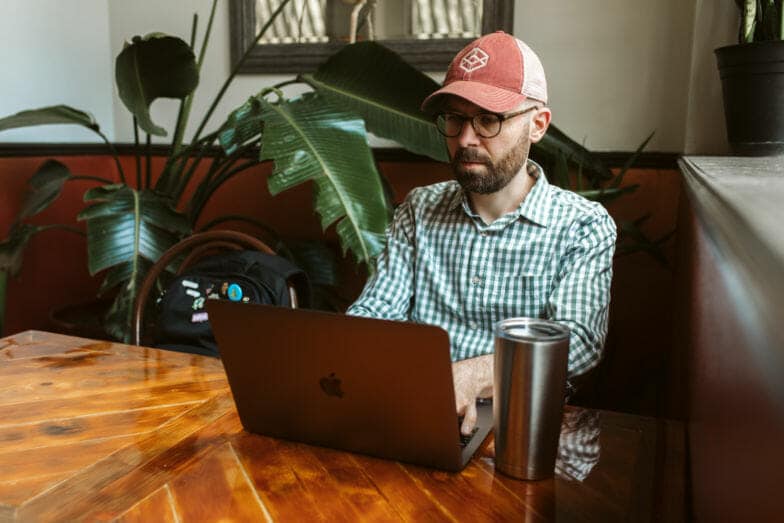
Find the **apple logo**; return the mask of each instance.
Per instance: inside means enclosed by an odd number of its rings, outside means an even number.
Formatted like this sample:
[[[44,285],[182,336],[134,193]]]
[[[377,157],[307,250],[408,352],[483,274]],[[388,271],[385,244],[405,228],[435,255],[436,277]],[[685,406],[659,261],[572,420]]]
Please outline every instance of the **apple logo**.
[[[322,390],[329,396],[334,396],[340,398],[342,398],[344,394],[341,388],[341,380],[335,376],[334,371],[327,376],[320,379],[319,383]]]

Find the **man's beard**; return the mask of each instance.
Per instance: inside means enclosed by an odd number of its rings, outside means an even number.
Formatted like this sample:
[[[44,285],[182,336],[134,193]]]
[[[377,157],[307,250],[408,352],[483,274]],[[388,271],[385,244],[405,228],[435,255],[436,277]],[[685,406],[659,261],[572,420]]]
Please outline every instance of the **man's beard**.
[[[456,179],[465,191],[480,194],[489,194],[497,192],[506,187],[521,169],[528,155],[530,144],[525,138],[521,138],[517,145],[513,147],[502,157],[495,162],[486,154],[475,148],[459,148],[452,159],[451,166]],[[476,162],[484,165],[484,172],[465,168],[461,165],[461,161]]]

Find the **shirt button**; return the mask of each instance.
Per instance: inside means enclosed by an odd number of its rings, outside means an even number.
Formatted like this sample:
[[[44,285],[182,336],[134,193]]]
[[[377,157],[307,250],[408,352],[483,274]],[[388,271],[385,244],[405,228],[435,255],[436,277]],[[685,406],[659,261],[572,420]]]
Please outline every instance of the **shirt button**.
[[[488,232],[486,231],[482,231],[481,230],[480,235],[484,237],[488,236]]]
[[[478,329],[478,325],[477,323],[472,321],[472,322],[469,323],[469,327],[474,330]]]
[[[481,282],[481,278],[477,275],[476,275],[471,279],[472,284],[477,285]]]

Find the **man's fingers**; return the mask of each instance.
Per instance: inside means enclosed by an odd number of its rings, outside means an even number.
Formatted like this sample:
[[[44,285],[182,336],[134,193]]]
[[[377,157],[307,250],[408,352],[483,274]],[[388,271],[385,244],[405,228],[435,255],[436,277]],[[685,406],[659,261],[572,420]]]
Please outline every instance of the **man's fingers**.
[[[465,416],[466,410],[467,410],[468,402],[462,401],[462,399],[458,399],[456,402],[456,412],[458,416]]]
[[[474,428],[476,424],[477,415],[477,411],[475,401],[474,399],[467,404],[463,421],[461,428],[461,433],[464,435],[470,435]]]

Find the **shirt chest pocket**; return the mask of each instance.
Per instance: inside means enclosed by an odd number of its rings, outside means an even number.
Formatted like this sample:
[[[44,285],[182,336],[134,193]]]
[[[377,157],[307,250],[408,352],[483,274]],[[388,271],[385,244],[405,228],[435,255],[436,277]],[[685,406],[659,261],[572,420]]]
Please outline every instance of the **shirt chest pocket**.
[[[529,270],[508,274],[502,274],[494,276],[489,279],[488,293],[486,295],[486,306],[497,318],[504,318],[524,316],[529,317],[543,317],[553,277],[543,272]]]

